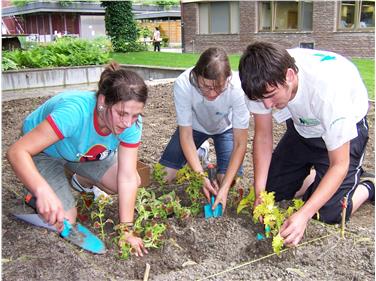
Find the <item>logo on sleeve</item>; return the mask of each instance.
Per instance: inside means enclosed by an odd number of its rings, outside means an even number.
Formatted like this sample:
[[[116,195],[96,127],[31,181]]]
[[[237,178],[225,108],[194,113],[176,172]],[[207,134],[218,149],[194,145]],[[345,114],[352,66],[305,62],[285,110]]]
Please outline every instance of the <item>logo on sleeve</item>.
[[[320,124],[320,121],[316,119],[312,118],[299,118],[300,125],[301,124],[305,126],[315,126]]]

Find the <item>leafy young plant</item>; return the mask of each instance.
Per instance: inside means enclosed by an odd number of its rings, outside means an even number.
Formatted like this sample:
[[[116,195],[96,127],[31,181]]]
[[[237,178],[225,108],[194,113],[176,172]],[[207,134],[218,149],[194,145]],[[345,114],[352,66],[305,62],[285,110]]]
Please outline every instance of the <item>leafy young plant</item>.
[[[267,238],[271,236],[273,237],[272,246],[275,253],[279,254],[283,246],[284,241],[280,234],[280,229],[285,219],[301,208],[305,203],[300,199],[293,199],[293,206],[289,207],[286,211],[282,210],[275,205],[275,201],[274,192],[269,192],[263,191],[260,195],[261,200],[261,204],[257,205],[253,212],[253,221],[256,223],[259,219],[261,217],[265,226],[265,235]]]
[[[105,208],[112,203],[110,196],[104,196],[102,193],[94,202],[97,207],[97,211],[93,210],[91,213],[91,218],[94,222],[94,228],[99,229],[101,239],[104,240],[106,236],[104,228],[107,223],[111,223],[114,224],[113,220],[109,219],[105,219]]]
[[[165,186],[166,182],[165,178],[167,174],[166,170],[165,172],[165,167],[159,163],[155,163],[157,164],[154,164],[153,169],[152,176],[155,181],[159,183],[158,184],[162,187]]]
[[[282,225],[285,220],[304,205],[304,201],[300,199],[293,199],[292,201],[293,205],[288,207],[287,210],[284,210],[275,205],[275,199],[274,192],[269,192],[264,191],[260,193],[261,203],[254,208],[253,213],[253,219],[254,223],[258,223],[261,217],[264,225],[265,233],[265,237],[268,238],[273,237],[272,243],[273,251],[278,254],[279,254],[283,246],[284,241],[282,237],[279,232]],[[252,208],[255,200],[255,194],[254,189],[251,185],[250,189],[250,193],[239,202],[237,209],[237,213],[239,214],[247,208]]]
[[[204,181],[204,177],[207,176],[206,173],[201,173],[195,172],[187,165],[180,169],[177,173],[176,178],[178,184],[182,184],[188,182],[188,185],[185,190],[191,202],[190,210],[192,215],[196,215],[202,211],[202,201],[204,197],[201,191]]]
[[[252,208],[255,200],[255,192],[253,187],[251,185],[249,194],[245,197],[241,199],[237,207],[237,214],[241,213],[245,208]]]

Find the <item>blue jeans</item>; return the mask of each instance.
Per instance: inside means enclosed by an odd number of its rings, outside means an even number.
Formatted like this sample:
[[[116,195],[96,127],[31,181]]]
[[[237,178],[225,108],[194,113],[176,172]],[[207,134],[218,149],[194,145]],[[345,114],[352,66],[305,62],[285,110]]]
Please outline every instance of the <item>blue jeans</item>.
[[[230,129],[220,134],[210,135],[197,131],[193,130],[193,139],[197,149],[203,144],[207,139],[212,138],[214,142],[215,149],[217,162],[217,174],[225,174],[228,167],[231,156],[233,149],[233,131],[234,130]],[[177,129],[171,138],[159,162],[161,164],[167,167],[172,168],[178,170],[182,168],[187,162],[180,144],[179,129]],[[241,165],[238,172],[238,175],[241,176],[243,172],[243,169]]]

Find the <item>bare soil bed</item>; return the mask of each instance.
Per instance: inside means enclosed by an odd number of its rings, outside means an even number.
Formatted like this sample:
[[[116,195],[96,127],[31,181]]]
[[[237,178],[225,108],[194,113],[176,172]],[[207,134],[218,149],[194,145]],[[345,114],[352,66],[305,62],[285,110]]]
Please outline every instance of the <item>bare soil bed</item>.
[[[5,157],[6,150],[20,135],[21,124],[24,117],[44,101],[46,97],[21,99],[3,102],[2,121],[2,151],[3,155],[2,186],[2,280],[143,280],[146,262],[151,265],[149,280],[194,280],[207,278],[209,280],[374,280],[375,271],[374,256],[374,243],[375,231],[374,206],[368,202],[355,214],[347,225],[345,239],[341,239],[338,228],[311,221],[304,238],[299,247],[282,252],[280,256],[272,255],[271,240],[257,241],[256,234],[261,231],[261,226],[253,223],[249,215],[236,215],[235,207],[228,208],[226,215],[220,218],[205,220],[202,213],[197,217],[180,222],[173,218],[169,220],[165,244],[159,249],[151,249],[149,254],[143,258],[133,256],[126,261],[117,258],[115,247],[111,244],[105,255],[94,255],[80,249],[60,238],[56,233],[28,225],[13,218],[12,212],[31,212],[23,205],[21,196],[22,186],[15,177]],[[143,141],[139,156],[142,161],[151,165],[157,162],[176,126],[172,94],[172,83],[150,87],[150,98],[146,107],[144,122]],[[374,105],[372,104],[369,115],[370,135],[364,166],[365,170],[374,171]],[[248,189],[252,178],[251,147],[253,131],[249,130],[248,151],[244,163],[245,175],[240,183]],[[275,125],[275,144],[279,140],[285,129],[284,125]],[[182,193],[184,186],[170,185],[165,191],[175,190]],[[153,182],[149,188],[157,190],[158,184]],[[114,205],[110,213],[115,215],[118,210]]]

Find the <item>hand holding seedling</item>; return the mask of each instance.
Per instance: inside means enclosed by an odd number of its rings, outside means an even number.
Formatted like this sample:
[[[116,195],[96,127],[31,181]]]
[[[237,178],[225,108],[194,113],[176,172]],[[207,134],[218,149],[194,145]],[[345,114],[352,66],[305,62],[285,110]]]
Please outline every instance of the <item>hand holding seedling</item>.
[[[136,236],[132,233],[129,233],[128,237],[126,238],[126,242],[129,243],[135,252],[135,255],[143,257],[143,253],[148,254],[148,252],[145,247],[143,243],[142,239]]]
[[[303,238],[304,232],[307,226],[307,224],[310,218],[304,215],[301,211],[297,211],[297,212],[293,214],[285,221],[281,227],[280,232],[281,237],[284,239],[284,244],[287,246],[297,246],[301,239]]]
[[[61,202],[54,192],[49,188],[39,188],[35,193],[35,197],[37,198],[36,202],[36,206],[38,213],[43,217],[44,221],[52,225],[55,225],[59,232],[63,229],[63,224],[65,213]]]

